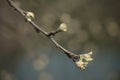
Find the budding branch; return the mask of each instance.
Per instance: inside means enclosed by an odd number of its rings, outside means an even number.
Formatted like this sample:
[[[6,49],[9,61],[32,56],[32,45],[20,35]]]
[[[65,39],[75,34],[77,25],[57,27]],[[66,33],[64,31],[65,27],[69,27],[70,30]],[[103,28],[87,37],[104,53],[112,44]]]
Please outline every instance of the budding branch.
[[[55,35],[56,34],[63,31],[66,31],[66,24],[64,24],[64,23],[60,25],[60,26],[57,30],[49,32],[47,32],[40,27],[32,21],[31,17],[34,18],[34,14],[31,12],[25,11],[20,8],[16,6],[12,0],[7,0],[7,1],[12,8],[23,16],[27,23],[28,22],[31,24],[38,34],[41,33],[47,37],[55,46],[61,50],[71,59],[73,60],[71,61],[74,61],[77,66],[81,69],[85,69],[86,65],[87,67],[88,62],[92,61],[93,59],[92,57],[91,59],[92,51],[88,53],[84,54],[80,54],[80,55],[75,54],[72,52],[64,48],[54,39]]]
[[[61,46],[57,41],[53,38],[55,34],[60,32],[62,31],[53,31],[49,33],[44,30],[41,28],[31,20],[31,21],[28,22],[35,28],[35,29],[38,34],[40,33],[38,32],[40,32],[46,36],[46,38],[47,36],[49,40],[50,38],[50,41],[54,44],[55,44],[56,47],[60,49],[71,59],[75,62],[79,60],[79,55],[77,55],[73,53],[70,51],[69,51]],[[12,8],[16,11],[19,12],[27,21],[27,18],[25,14],[25,11],[16,6],[15,5],[13,1],[11,0],[7,0],[7,1]]]

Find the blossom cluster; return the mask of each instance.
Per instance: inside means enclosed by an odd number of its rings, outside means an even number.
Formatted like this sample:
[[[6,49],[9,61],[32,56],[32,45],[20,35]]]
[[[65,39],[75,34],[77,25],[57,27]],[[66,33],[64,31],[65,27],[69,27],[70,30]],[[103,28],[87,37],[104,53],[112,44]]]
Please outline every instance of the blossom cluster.
[[[76,60],[76,64],[79,68],[84,69],[85,69],[89,62],[93,60],[93,58],[91,56],[93,52],[91,50],[91,52],[84,54],[80,55],[80,58],[77,62]]]

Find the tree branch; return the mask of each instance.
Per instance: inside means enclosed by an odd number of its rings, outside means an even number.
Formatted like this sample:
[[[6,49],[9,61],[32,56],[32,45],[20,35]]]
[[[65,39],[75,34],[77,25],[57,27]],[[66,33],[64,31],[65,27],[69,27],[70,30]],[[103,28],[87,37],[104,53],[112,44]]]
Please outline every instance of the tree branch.
[[[55,46],[61,50],[71,59],[76,63],[77,61],[78,63],[81,55],[77,55],[73,53],[70,51],[69,51],[61,46],[57,41],[53,38],[56,33],[62,32],[62,31],[57,29],[56,31],[53,31],[49,33],[44,30],[41,28],[30,19],[29,21],[27,15],[26,17],[27,12],[23,10],[16,6],[15,5],[13,1],[11,0],[7,0],[7,1],[12,8],[16,11],[20,13],[25,19],[25,21],[26,19],[28,23],[29,22],[35,29],[37,33],[41,33],[40,32],[43,34],[47,37],[48,37],[48,38]],[[79,67],[80,67],[78,64],[76,65]]]

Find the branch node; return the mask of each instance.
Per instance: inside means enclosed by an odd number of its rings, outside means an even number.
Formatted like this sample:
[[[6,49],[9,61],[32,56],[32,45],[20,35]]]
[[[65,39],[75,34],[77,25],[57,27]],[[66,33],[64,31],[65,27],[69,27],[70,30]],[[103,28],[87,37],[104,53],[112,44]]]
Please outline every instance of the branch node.
[[[57,31],[53,31],[49,32],[47,36],[51,37],[49,36],[55,36],[57,33],[62,32],[60,29],[55,30]]]
[[[57,33],[65,31],[64,32],[68,31],[67,30],[67,25],[65,23],[61,23],[57,30],[49,32],[47,36],[55,36]]]

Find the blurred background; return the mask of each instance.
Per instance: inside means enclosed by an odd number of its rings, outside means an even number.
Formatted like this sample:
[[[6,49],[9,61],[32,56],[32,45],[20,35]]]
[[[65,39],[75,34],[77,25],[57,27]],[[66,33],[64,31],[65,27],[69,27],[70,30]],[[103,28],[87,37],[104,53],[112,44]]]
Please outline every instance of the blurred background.
[[[35,15],[34,22],[40,26],[40,27],[49,32],[58,28],[61,22],[65,22],[68,26],[68,31],[66,32],[60,33],[55,36],[55,39],[63,46],[67,49],[77,54],[88,53],[86,52],[92,51],[94,52],[93,57],[94,59],[88,66],[85,70],[79,70],[76,66],[63,52],[58,49],[56,49],[54,45],[44,36],[42,34],[38,35],[34,29],[30,24],[25,22],[23,17],[19,13],[14,11],[8,4],[6,0],[0,0],[0,80],[120,80],[120,8],[120,0],[14,0],[16,5],[24,10],[28,11],[32,11]]]

